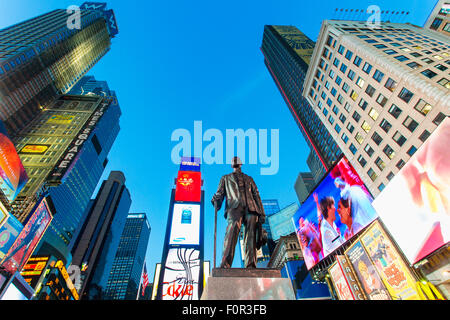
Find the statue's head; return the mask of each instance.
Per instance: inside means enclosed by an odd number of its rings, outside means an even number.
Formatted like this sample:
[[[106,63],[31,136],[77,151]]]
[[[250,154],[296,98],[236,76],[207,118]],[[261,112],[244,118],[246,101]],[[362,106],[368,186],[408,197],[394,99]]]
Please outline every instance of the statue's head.
[[[233,157],[231,163],[231,167],[234,168],[241,168],[242,164],[242,163],[239,157],[235,156],[237,157]]]

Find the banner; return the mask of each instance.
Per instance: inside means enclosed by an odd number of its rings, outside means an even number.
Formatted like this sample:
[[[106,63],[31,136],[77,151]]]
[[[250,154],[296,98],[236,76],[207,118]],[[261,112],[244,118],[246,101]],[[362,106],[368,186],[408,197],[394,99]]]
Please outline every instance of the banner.
[[[0,228],[0,261],[2,260],[9,250],[14,243],[22,229],[23,229],[23,225],[12,215],[10,215],[4,224]]]

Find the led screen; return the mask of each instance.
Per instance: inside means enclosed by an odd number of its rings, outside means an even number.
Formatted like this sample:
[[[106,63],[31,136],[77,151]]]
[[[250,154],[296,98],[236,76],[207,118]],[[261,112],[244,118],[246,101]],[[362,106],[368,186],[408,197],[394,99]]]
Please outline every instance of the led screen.
[[[334,251],[364,228],[378,216],[372,206],[373,198],[367,190],[359,176],[346,158],[342,158],[308,197],[292,218],[308,270]]]
[[[199,245],[200,241],[200,204],[185,204],[175,203],[173,209],[172,220],[169,244],[174,245],[178,244],[181,245]]]
[[[178,171],[178,176],[176,182],[175,201],[200,202],[201,200],[201,172],[182,171]]]

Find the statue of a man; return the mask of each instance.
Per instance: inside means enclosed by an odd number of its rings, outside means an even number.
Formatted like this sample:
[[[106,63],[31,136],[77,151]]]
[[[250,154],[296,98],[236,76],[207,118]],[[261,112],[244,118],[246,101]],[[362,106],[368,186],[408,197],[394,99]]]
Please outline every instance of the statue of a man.
[[[261,226],[265,221],[265,214],[261,199],[256,185],[253,179],[241,171],[242,161],[237,157],[233,157],[232,162],[233,173],[222,176],[217,192],[214,195],[211,201],[217,211],[221,208],[223,200],[226,196],[225,215],[228,223],[224,240],[222,260],[220,268],[230,268],[232,264],[236,245],[242,224],[245,226],[244,235],[245,268],[256,268],[257,256],[256,252],[258,247],[262,244],[263,231]]]

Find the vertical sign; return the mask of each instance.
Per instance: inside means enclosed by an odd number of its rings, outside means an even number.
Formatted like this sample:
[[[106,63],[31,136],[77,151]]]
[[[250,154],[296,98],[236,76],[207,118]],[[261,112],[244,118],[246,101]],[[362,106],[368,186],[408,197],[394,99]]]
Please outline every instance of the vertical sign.
[[[346,279],[353,296],[356,300],[365,300],[365,296],[362,289],[361,288],[349,262],[345,256],[343,255],[336,255],[336,258],[337,262],[340,266]]]
[[[355,297],[354,297],[351,289],[340,266],[336,261],[329,269],[329,273],[337,293],[340,300],[355,300]]]

